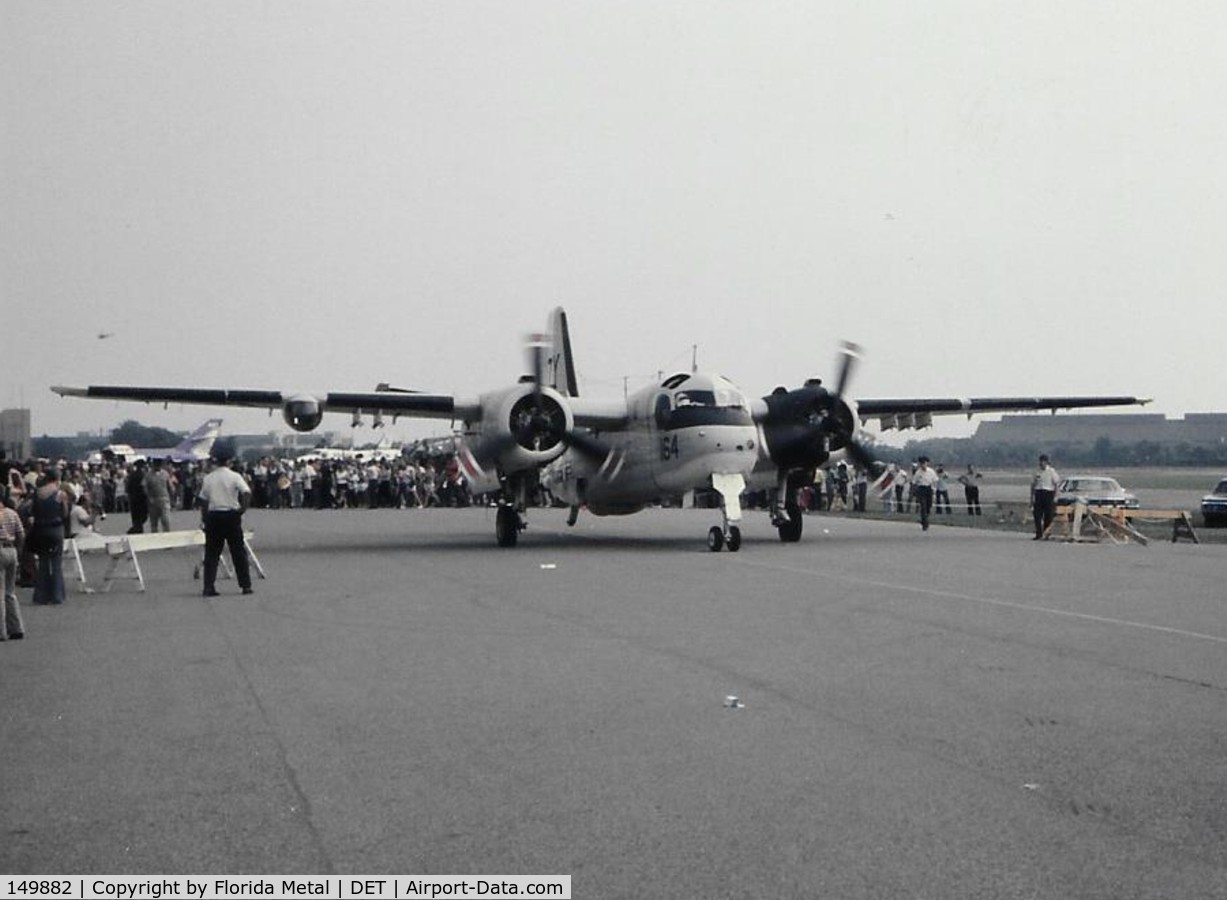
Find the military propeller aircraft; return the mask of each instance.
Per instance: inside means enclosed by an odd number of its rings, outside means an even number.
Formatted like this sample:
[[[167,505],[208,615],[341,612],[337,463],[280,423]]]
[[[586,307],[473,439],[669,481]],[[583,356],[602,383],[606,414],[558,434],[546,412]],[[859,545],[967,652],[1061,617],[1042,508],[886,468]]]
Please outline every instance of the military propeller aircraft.
[[[61,396],[103,399],[279,409],[288,425],[301,433],[317,428],[326,412],[349,412],[357,425],[365,415],[381,426],[384,416],[435,418],[459,424],[458,458],[474,492],[499,491],[495,538],[499,546],[514,547],[525,526],[530,497],[538,483],[571,506],[570,525],[583,507],[597,516],[630,514],[657,500],[699,489],[713,489],[720,499],[722,524],[711,526],[707,536],[709,550],[740,549],[741,494],[749,486],[770,486],[770,517],[783,542],[796,542],[802,535],[802,517],[792,495],[820,467],[845,457],[866,468],[872,457],[857,434],[866,421],[877,418],[883,427],[925,427],[937,415],[1129,405],[1148,402],[1127,396],[879,399],[855,400],[846,395],[860,348],[844,344],[835,385],[828,389],[817,378],[791,390],[780,386],[766,397],[750,399],[722,375],[693,371],[672,375],[621,400],[598,400],[580,396],[566,314],[560,307],[551,314],[547,334],[533,336],[528,347],[531,372],[517,382],[468,399],[379,385],[374,392],[287,393],[279,391],[125,386],[52,387]]]

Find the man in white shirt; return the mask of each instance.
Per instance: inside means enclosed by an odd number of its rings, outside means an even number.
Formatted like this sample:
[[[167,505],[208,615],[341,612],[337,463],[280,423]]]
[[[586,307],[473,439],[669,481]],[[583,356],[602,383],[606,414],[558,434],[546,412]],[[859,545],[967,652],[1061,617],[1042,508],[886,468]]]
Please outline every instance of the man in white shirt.
[[[922,530],[927,531],[929,527],[929,517],[932,506],[934,493],[934,487],[937,483],[938,477],[933,469],[929,468],[929,458],[921,455],[918,460],[918,466],[911,478],[911,482],[914,488],[914,495],[918,506]]]
[[[1033,477],[1032,490],[1032,499],[1035,534],[1034,540],[1040,540],[1055,517],[1056,506],[1055,502],[1057,486],[1060,482],[1060,477],[1056,470],[1051,466],[1047,455],[1039,455],[1039,468]]]
[[[205,538],[205,556],[203,568],[204,597],[218,596],[215,586],[217,570],[223,546],[228,544],[236,578],[243,594],[252,594],[252,584],[242,525],[242,515],[250,504],[251,490],[244,478],[230,467],[228,459],[218,457],[218,465],[204,478],[197,500],[204,512]]]

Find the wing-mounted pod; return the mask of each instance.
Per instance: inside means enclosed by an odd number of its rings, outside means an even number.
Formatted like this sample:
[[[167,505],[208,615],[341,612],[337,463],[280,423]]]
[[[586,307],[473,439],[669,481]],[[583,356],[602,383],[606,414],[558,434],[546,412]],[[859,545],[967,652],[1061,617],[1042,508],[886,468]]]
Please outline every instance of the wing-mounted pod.
[[[313,395],[302,393],[289,396],[282,404],[282,411],[285,422],[296,431],[303,432],[311,431],[318,427],[322,420],[325,407],[325,403]]]

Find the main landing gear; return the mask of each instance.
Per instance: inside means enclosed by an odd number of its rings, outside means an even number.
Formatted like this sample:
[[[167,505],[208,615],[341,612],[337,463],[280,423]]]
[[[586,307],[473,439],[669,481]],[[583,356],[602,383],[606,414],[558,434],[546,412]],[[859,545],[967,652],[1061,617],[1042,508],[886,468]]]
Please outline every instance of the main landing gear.
[[[803,521],[802,515],[799,507],[795,501],[788,501],[783,508],[772,512],[772,524],[776,526],[781,541],[787,543],[799,541],[802,535]]]
[[[496,514],[496,540],[499,547],[511,548],[516,546],[520,532],[527,528],[527,521],[525,517],[530,493],[536,486],[535,480],[530,480],[523,472],[510,476],[500,476],[501,491]]]
[[[776,489],[772,492],[770,507],[771,522],[776,527],[781,541],[787,543],[798,542],[801,538],[803,526],[803,518],[795,497],[799,484],[797,479],[781,469],[778,477]]]
[[[526,528],[527,524],[516,508],[510,505],[501,505],[497,508],[496,519],[496,540],[499,547],[516,547],[519,532]]]

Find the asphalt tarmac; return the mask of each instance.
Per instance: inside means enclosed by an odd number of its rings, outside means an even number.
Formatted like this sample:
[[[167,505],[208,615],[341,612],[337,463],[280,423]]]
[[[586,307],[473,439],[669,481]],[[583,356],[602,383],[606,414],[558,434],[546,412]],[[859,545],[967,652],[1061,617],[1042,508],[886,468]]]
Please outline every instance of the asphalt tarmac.
[[[495,548],[493,514],[483,510],[253,512],[247,519],[268,578],[247,598],[228,580],[216,600],[202,599],[189,550],[146,555],[146,594],[127,584],[53,608],[24,605],[28,639],[0,646],[0,872],[14,874],[570,874],[575,898],[1222,898],[1227,892],[1227,548],[1219,544],[1069,545],[1006,532],[812,515],[800,544],[781,545],[762,514],[748,512],[741,552],[707,553],[704,536],[713,512],[663,510],[565,527],[563,512],[536,511],[518,549]]]

